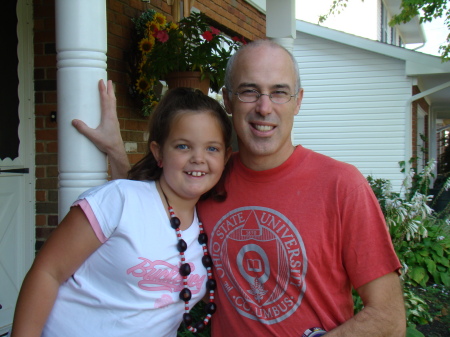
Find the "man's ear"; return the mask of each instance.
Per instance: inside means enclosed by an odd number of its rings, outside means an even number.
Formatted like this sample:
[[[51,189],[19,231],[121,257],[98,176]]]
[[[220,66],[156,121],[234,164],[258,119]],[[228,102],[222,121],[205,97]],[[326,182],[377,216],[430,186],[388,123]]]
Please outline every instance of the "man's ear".
[[[152,153],[157,162],[162,160],[162,153],[160,145],[157,142],[153,141],[150,144],[150,150]]]
[[[300,110],[300,107],[302,102],[304,91],[302,87],[298,92],[296,100],[296,105],[295,114],[298,114]]]
[[[224,103],[226,111],[229,115],[232,115],[232,111],[231,104],[229,96],[229,92],[228,92],[227,88],[223,87],[222,90],[222,96]]]

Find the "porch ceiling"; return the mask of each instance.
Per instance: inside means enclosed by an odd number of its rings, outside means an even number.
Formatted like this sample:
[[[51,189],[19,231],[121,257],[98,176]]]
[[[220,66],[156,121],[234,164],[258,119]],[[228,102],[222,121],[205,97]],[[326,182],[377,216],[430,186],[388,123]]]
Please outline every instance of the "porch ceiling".
[[[431,74],[429,75],[423,75],[419,77],[419,87],[422,92],[428,90],[435,88],[441,85],[447,86],[446,87],[427,96],[427,99],[433,110],[437,113],[438,118],[450,119],[450,74]]]

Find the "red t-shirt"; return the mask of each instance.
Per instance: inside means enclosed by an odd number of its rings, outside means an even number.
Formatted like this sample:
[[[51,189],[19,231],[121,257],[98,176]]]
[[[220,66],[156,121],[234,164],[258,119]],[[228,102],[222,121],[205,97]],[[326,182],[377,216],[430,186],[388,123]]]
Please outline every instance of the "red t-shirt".
[[[218,309],[212,320],[213,337],[245,335],[250,331],[257,336],[301,336],[307,328],[320,327],[328,331],[353,317],[352,287],[357,288],[375,279],[400,268],[400,264],[396,256],[378,203],[367,181],[355,167],[298,146],[291,157],[279,167],[263,171],[254,171],[246,168],[235,153],[225,184],[228,196],[225,202],[204,201],[199,204],[199,214],[209,238],[208,246],[214,262],[215,279],[218,283],[216,298]]]

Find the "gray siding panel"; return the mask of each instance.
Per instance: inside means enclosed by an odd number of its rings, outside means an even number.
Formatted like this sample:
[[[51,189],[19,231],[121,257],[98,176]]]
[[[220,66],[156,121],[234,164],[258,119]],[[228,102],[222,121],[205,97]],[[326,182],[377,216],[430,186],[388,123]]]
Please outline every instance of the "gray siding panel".
[[[293,53],[299,64],[302,86],[305,91],[301,109],[294,122],[293,137],[295,143],[356,166],[363,174],[391,180],[395,188],[399,189],[404,177],[397,162],[405,160],[405,141],[406,101],[411,95],[412,81],[405,74],[405,61],[399,60],[302,33],[298,31]]]

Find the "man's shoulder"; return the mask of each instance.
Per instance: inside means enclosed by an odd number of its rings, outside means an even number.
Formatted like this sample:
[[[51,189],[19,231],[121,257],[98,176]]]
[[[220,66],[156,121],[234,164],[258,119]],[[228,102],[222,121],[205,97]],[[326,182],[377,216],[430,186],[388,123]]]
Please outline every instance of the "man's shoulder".
[[[334,167],[342,169],[357,169],[354,165],[347,163],[331,157],[325,154],[320,153],[313,150],[307,149],[306,150],[308,154],[306,157],[308,161],[313,161],[318,164],[321,165],[329,167]]]

